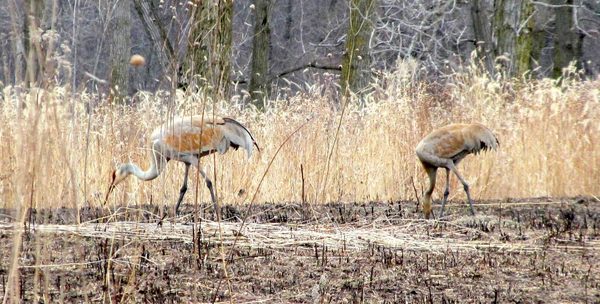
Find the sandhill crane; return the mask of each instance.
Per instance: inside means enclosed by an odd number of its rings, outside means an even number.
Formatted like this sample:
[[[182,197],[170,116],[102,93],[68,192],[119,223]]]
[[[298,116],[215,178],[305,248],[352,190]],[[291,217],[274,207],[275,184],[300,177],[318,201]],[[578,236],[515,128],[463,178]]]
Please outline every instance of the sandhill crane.
[[[231,118],[218,118],[214,120],[205,119],[199,116],[177,118],[156,128],[151,135],[152,142],[151,147],[150,168],[143,172],[139,166],[133,163],[120,164],[112,173],[112,179],[106,195],[104,203],[108,200],[111,191],[131,174],[142,180],[147,181],[154,179],[162,172],[168,160],[175,160],[185,163],[184,179],[175,208],[175,214],[178,215],[178,209],[187,190],[187,184],[190,165],[196,167],[204,179],[209,190],[216,211],[216,199],[211,181],[203,170],[198,166],[199,158],[217,152],[224,154],[231,147],[237,150],[240,146],[246,150],[248,158],[252,156],[253,146],[260,150],[252,135],[245,126]]]
[[[435,186],[437,169],[442,168],[446,168],[446,184],[439,218],[443,217],[444,209],[449,193],[449,177],[451,171],[455,174],[462,184],[466,193],[472,215],[475,214],[473,203],[469,190],[469,186],[457,170],[456,166],[463,158],[469,154],[477,154],[482,151],[490,149],[496,149],[499,144],[498,140],[491,130],[479,123],[474,123],[470,124],[453,124],[445,126],[433,131],[420,141],[416,149],[416,153],[426,172],[429,178],[429,188],[424,192],[423,210],[425,218],[429,219],[432,210],[431,203],[431,196]]]

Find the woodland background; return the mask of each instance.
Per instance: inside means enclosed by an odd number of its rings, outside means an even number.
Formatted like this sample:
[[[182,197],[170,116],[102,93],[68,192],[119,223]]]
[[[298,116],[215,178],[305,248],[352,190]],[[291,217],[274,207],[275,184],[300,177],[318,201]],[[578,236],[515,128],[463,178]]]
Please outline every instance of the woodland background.
[[[178,1],[166,0],[0,0],[0,86],[63,87],[75,94],[84,91],[102,94],[135,103],[131,98],[139,90],[173,92],[178,88],[207,90],[225,99],[239,99],[262,107],[265,97],[286,98],[298,92],[308,91],[317,83],[336,100],[341,92],[368,93],[373,89],[368,85],[380,79],[381,72],[397,70],[400,66],[414,78],[443,84],[447,76],[474,62],[481,65],[492,75],[540,78],[561,76],[563,69],[572,63],[588,77],[600,73],[600,31],[600,2],[587,0],[516,1],[512,0],[439,1],[435,0],[405,1],[399,0],[243,0]],[[128,66],[129,56],[137,53],[145,57],[146,65],[140,68]]]

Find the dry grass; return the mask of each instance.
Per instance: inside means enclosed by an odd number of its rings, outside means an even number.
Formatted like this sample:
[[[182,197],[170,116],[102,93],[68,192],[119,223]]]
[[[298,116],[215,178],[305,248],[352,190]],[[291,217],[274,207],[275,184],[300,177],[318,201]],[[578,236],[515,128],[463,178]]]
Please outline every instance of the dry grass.
[[[444,88],[412,82],[400,73],[388,75],[362,105],[350,101],[343,117],[338,141],[333,149],[328,175],[325,179],[328,157],[340,117],[339,106],[320,93],[301,94],[285,101],[273,101],[265,113],[231,102],[215,101],[201,94],[179,93],[174,104],[166,105],[164,93],[137,95],[135,108],[109,105],[107,99],[81,93],[74,102],[64,87],[49,91],[33,90],[27,95],[18,95],[11,87],[3,90],[4,101],[0,109],[1,154],[0,207],[11,208],[19,206],[46,207],[98,206],[107,186],[109,173],[117,163],[132,160],[147,166],[148,137],[154,127],[173,116],[200,114],[205,107],[207,116],[213,113],[235,117],[247,125],[261,146],[262,152],[247,160],[241,151],[216,157],[217,189],[221,203],[234,204],[247,203],[273,154],[285,137],[308,119],[313,118],[281,151],[268,173],[257,197],[257,202],[301,201],[302,185],[300,166],[304,168],[305,195],[308,202],[391,200],[414,198],[411,177],[421,189],[425,183],[425,177],[414,155],[414,147],[423,136],[434,128],[453,122],[480,121],[496,132],[501,144],[499,151],[465,159],[460,168],[471,184],[476,198],[589,195],[600,195],[600,155],[595,148],[600,142],[600,125],[595,119],[600,116],[599,81],[583,81],[564,79],[559,83],[552,80],[493,80],[480,73],[472,72],[457,76]],[[154,181],[142,183],[133,178],[118,187],[110,203],[139,204],[151,202],[155,204],[174,204],[182,180],[183,165],[171,163],[164,174]],[[463,199],[464,194],[453,178],[451,199]],[[198,192],[201,202],[209,199],[205,187],[200,182]],[[202,161],[208,172],[213,172],[213,156]],[[187,204],[196,201],[194,190],[186,198]]]

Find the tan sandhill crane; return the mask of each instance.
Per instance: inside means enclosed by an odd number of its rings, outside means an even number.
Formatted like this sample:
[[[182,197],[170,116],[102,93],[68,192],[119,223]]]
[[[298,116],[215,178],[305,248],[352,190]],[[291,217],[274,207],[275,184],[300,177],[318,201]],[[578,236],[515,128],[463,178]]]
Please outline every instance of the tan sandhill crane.
[[[497,148],[499,144],[498,140],[491,130],[479,123],[473,123],[471,124],[453,124],[445,126],[433,131],[420,141],[416,149],[416,153],[426,172],[429,178],[429,188],[424,192],[423,210],[425,218],[429,219],[432,211],[431,198],[436,182],[436,174],[438,168],[445,168],[446,172],[446,186],[442,202],[439,218],[443,217],[444,209],[449,193],[449,184],[450,170],[454,173],[462,184],[466,193],[472,215],[476,214],[469,190],[469,186],[457,170],[456,165],[466,156],[470,154],[477,154],[482,151]]]
[[[152,142],[151,147],[150,168],[143,172],[139,166],[133,163],[120,164],[112,173],[112,179],[105,198],[104,204],[115,186],[125,180],[131,173],[141,180],[148,181],[154,179],[162,172],[168,161],[173,160],[185,163],[184,181],[175,208],[175,214],[178,215],[178,209],[187,190],[188,176],[190,165],[196,167],[204,179],[209,190],[216,211],[216,198],[211,181],[203,170],[198,166],[199,158],[217,152],[224,154],[231,147],[237,150],[240,146],[246,150],[249,159],[252,154],[254,145],[259,152],[260,150],[253,137],[245,126],[231,118],[220,118],[212,120],[198,116],[177,118],[156,128],[151,135]]]

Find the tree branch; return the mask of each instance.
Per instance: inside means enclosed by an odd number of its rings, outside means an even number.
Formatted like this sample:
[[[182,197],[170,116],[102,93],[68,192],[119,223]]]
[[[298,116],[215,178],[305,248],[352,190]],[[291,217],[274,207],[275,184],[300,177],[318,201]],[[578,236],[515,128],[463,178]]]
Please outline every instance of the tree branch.
[[[313,61],[299,66],[290,68],[278,73],[275,75],[270,75],[268,78],[268,82],[272,82],[274,80],[285,76],[303,69],[311,68],[323,70],[341,71],[341,66],[319,64]],[[248,79],[233,79],[233,82],[240,84],[248,83]]]

